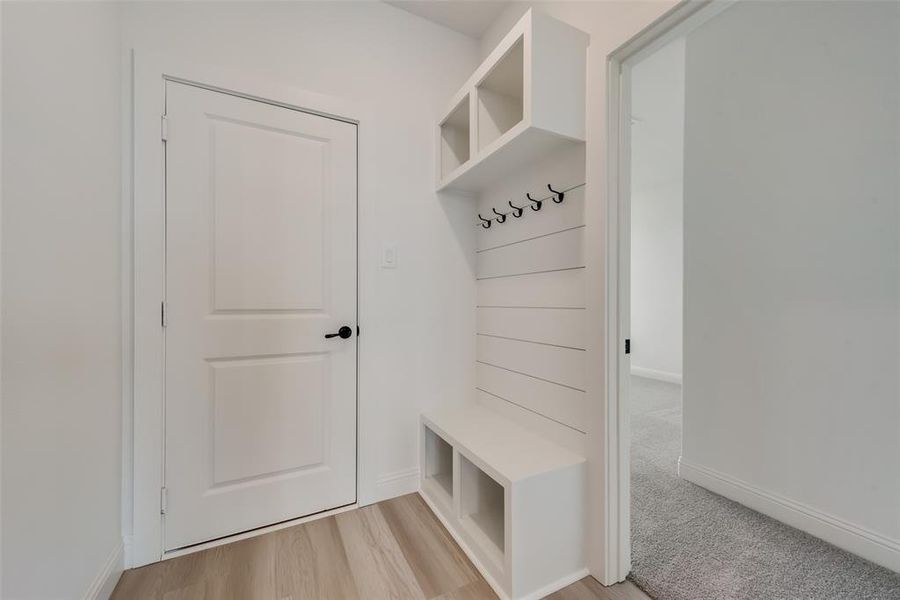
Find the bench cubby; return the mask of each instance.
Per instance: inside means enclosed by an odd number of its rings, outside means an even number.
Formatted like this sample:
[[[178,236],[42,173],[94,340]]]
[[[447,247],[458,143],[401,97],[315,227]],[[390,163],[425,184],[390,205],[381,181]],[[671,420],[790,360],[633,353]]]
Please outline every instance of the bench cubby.
[[[584,542],[586,487],[585,459],[540,437],[486,408],[473,405],[423,414],[421,420],[422,475],[421,495],[500,597],[512,600],[540,598],[587,575]],[[448,463],[452,484],[440,483]],[[452,460],[445,458],[449,448]]]

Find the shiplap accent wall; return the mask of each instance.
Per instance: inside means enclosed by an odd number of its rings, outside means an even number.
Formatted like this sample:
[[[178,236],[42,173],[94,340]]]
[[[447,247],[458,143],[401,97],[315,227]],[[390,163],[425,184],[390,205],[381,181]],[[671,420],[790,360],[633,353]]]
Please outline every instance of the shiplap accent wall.
[[[578,452],[583,452],[587,421],[585,390],[585,265],[583,249],[584,223],[584,187],[568,192],[562,205],[547,200],[539,212],[526,208],[523,217],[516,219],[511,214],[503,224],[494,223],[490,229],[478,228],[476,260],[477,290],[477,320],[476,395],[481,403],[545,437]],[[505,213],[509,199],[518,206],[530,204],[525,197],[526,192],[539,199],[548,196],[547,183],[561,190],[584,183],[584,146],[569,146],[554,153],[545,160],[521,172],[511,174],[500,183],[481,194],[478,207],[482,215],[491,214],[491,206]]]

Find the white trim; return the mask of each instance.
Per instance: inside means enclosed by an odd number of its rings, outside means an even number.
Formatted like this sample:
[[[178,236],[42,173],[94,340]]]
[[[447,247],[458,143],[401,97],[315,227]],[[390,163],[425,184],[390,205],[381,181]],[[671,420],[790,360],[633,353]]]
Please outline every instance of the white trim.
[[[511,600],[502,587],[496,580],[491,573],[482,563],[477,553],[473,552],[464,539],[444,516],[442,512],[420,488],[418,494],[430,509],[432,513],[456,542],[492,589],[501,600]],[[562,578],[536,591],[521,597],[515,600],[538,600],[564,588],[573,583],[589,575],[588,569],[584,568]]]
[[[679,456],[678,475],[684,479],[775,519],[896,572],[900,572],[900,540],[889,538],[808,505],[790,499],[710,468],[691,463]]]
[[[112,551],[83,596],[83,600],[108,600],[115,588],[124,569],[124,545],[122,541],[119,541]]]
[[[488,584],[501,600],[510,600],[503,588],[495,579],[491,573],[482,563],[478,555],[472,551],[466,542],[444,516],[442,512],[421,489],[417,492],[434,515],[463,551]]]
[[[329,517],[334,516],[360,508],[357,503],[305,516],[245,532],[180,549],[163,553],[161,560],[167,560],[247,539],[253,538],[273,532]]]
[[[132,487],[126,490],[123,505],[133,507],[130,549],[128,567],[135,567],[161,560],[164,552],[163,524],[159,509],[159,494],[164,478],[163,332],[159,324],[159,305],[164,296],[163,148],[158,124],[165,107],[165,79],[173,79],[358,123],[358,321],[363,333],[358,339],[357,504],[370,504],[377,498],[375,476],[379,449],[376,433],[369,424],[376,422],[377,410],[366,391],[366,382],[376,376],[369,373],[366,328],[370,315],[377,264],[361,258],[377,255],[377,239],[374,232],[376,176],[374,165],[377,151],[372,111],[358,102],[326,96],[223,69],[187,63],[175,57],[133,53],[131,144],[131,161],[126,161],[123,175],[131,184],[131,203],[122,209],[132,217],[133,231],[124,225],[124,236],[133,247],[132,262],[124,275],[125,282],[133,281],[133,288],[125,291],[124,303],[133,306],[130,337],[133,342],[133,362],[126,346],[122,358],[129,364],[133,412],[128,405],[129,393],[125,393],[125,413],[133,416],[126,447],[132,449]]]
[[[676,384],[682,384],[682,375],[678,373],[669,372],[635,366],[632,364],[630,371],[630,375]]]
[[[419,491],[419,479],[420,473],[419,468],[415,467],[383,476],[376,481],[375,488],[375,496],[377,502],[416,492]]]
[[[588,569],[584,568],[559,579],[552,583],[540,589],[520,598],[519,600],[540,600],[580,580],[589,575]]]
[[[587,202],[585,207],[586,229],[586,258],[590,271],[603,274],[589,279],[586,301],[587,322],[601,324],[592,328],[587,350],[587,364],[603,364],[602,373],[588,373],[587,396],[591,408],[590,421],[601,425],[588,434],[589,496],[604,509],[589,513],[591,531],[599,531],[599,545],[589,540],[589,565],[591,573],[604,585],[611,585],[624,580],[631,569],[630,509],[630,436],[629,399],[630,361],[624,353],[624,340],[630,336],[629,294],[630,260],[628,255],[630,226],[628,157],[630,152],[626,122],[629,98],[629,65],[669,41],[695,27],[733,5],[734,0],[684,0],[608,55],[606,101],[606,197],[599,202]]]

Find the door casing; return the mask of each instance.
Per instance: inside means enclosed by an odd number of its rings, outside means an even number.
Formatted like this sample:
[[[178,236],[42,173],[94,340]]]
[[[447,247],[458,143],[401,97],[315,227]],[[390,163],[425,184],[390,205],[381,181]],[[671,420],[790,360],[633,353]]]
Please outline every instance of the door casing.
[[[603,223],[598,228],[587,227],[588,247],[601,250],[604,275],[602,293],[588,296],[589,319],[603,322],[603,327],[591,328],[602,333],[591,341],[603,350],[604,376],[601,402],[598,398],[594,422],[602,422],[601,439],[591,447],[589,469],[592,491],[605,504],[600,519],[601,543],[591,559],[591,573],[606,586],[625,580],[631,569],[630,502],[630,359],[624,354],[625,340],[630,338],[630,122],[630,70],[634,64],[672,40],[687,33],[735,4],[738,0],[684,0],[608,55],[606,102],[607,112],[606,171],[605,201],[600,203],[601,217],[585,221]]]
[[[165,166],[162,134],[166,81],[173,81],[357,124],[357,321],[362,335],[358,339],[357,376],[357,505],[362,506],[376,501],[377,449],[373,428],[375,411],[365,387],[367,346],[365,331],[375,266],[359,257],[376,255],[376,238],[370,224],[374,223],[375,155],[372,113],[356,102],[314,93],[233,71],[190,63],[171,56],[131,53],[129,57],[133,74],[130,116],[125,110],[123,131],[132,136],[131,142],[122,145],[132,151],[125,163],[122,218],[123,398],[123,449],[122,524],[125,540],[125,568],[135,567],[301,522],[306,518],[168,554],[163,549],[163,516],[160,511],[164,478],[164,341],[161,323],[161,303],[165,296]]]

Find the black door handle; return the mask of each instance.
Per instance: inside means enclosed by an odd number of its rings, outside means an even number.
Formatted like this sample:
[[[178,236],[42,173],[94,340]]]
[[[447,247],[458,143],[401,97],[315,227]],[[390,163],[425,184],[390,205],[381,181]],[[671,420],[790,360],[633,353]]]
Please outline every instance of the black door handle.
[[[330,333],[323,336],[327,339],[338,337],[345,339],[349,339],[352,335],[352,329],[348,326],[341,326],[337,333]]]

